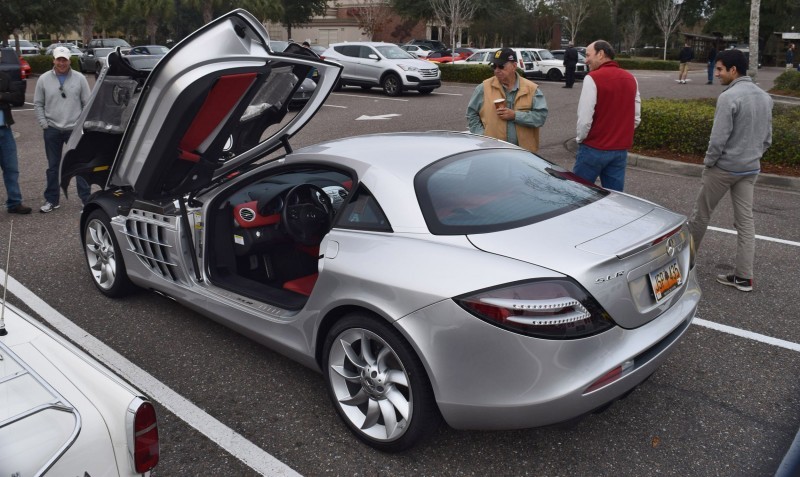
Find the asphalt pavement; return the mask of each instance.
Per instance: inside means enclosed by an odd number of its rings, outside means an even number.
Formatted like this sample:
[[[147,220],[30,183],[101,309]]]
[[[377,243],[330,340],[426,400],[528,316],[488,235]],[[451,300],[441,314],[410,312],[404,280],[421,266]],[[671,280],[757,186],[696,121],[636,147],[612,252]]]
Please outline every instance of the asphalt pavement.
[[[80,245],[78,225],[80,206],[73,185],[60,210],[23,217],[0,214],[1,257],[5,256],[10,220],[15,221],[10,275],[47,306],[11,296],[13,303],[45,321],[53,309],[145,371],[163,385],[224,426],[224,439],[185,418],[180,406],[158,401],[163,459],[153,475],[258,475],[253,463],[230,446],[234,433],[302,475],[402,476],[496,475],[591,476],[675,475],[773,476],[789,452],[800,425],[800,332],[796,307],[800,299],[797,275],[800,240],[800,188],[794,178],[774,184],[763,174],[758,183],[755,208],[757,232],[756,289],[748,295],[715,283],[714,275],[730,270],[735,246],[730,203],[721,202],[697,259],[698,275],[704,294],[695,324],[665,365],[625,400],[572,426],[504,432],[465,432],[444,427],[423,446],[400,455],[386,455],[359,444],[339,421],[325,393],[321,376],[167,299],[144,291],[122,300],[107,300],[93,288]],[[332,94],[316,117],[291,141],[294,148],[351,135],[397,131],[466,130],[465,108],[474,85],[448,83],[428,97],[410,93],[391,99],[379,92],[350,88]],[[697,166],[631,155],[625,191],[688,215],[699,186]],[[542,134],[541,156],[570,169],[575,158],[571,146],[581,82],[571,91],[556,83],[541,81],[551,112]],[[36,209],[43,202],[46,162],[41,132],[29,104],[14,111],[24,202]],[[696,69],[685,86],[674,82],[677,73],[636,71],[643,97],[713,97],[722,91],[720,84],[705,85],[705,71]],[[757,81],[767,90],[781,69],[760,69]],[[28,84],[28,101],[32,100],[35,77]]]

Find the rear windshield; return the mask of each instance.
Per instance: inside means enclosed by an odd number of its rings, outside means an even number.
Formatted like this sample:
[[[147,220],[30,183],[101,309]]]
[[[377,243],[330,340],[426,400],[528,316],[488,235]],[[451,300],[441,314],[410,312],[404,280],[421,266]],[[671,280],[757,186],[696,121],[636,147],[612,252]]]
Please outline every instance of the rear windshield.
[[[435,235],[459,235],[485,233],[515,228],[548,219],[582,207],[606,196],[609,192],[592,184],[587,183],[571,173],[528,152],[510,149],[488,149],[454,156],[435,163],[420,172],[415,179],[415,190],[429,230]]]

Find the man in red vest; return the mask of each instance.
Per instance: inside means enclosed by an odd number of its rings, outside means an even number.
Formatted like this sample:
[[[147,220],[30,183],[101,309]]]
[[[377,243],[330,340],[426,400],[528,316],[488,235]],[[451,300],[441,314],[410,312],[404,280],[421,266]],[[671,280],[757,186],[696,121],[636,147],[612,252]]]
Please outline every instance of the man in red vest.
[[[593,184],[599,175],[603,188],[623,191],[628,149],[633,145],[634,129],[640,124],[641,108],[641,100],[636,79],[614,61],[615,53],[611,45],[604,40],[598,40],[588,46],[586,52],[586,62],[591,72],[584,79],[578,107],[577,134],[576,139],[579,145],[573,172],[580,177]]]

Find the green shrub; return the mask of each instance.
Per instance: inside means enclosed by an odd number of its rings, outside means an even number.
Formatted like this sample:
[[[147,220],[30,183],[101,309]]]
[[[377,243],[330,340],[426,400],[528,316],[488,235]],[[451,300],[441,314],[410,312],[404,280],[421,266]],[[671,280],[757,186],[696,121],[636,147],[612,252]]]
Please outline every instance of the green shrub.
[[[659,98],[642,100],[642,122],[635,132],[633,150],[666,150],[671,152],[701,157],[705,155],[713,123],[716,99],[688,100],[674,100]],[[761,160],[766,163],[785,165],[800,165],[800,143],[797,139],[797,124],[800,124],[800,109],[783,105],[775,105],[773,112],[773,138],[772,145]]]
[[[52,55],[35,55],[33,56],[25,56],[24,58],[27,60],[31,67],[32,73],[39,75],[53,68],[53,63],[54,59]],[[73,56],[71,59],[71,65],[72,69],[79,70],[78,61],[77,57]]]
[[[442,81],[472,83],[476,84],[482,82],[493,75],[493,71],[488,65],[464,64],[440,64],[439,66],[441,73]]]
[[[618,57],[614,59],[616,60],[622,68],[629,70],[652,70],[675,71],[679,70],[679,62],[668,60],[666,61],[658,59],[624,58]]]
[[[777,90],[793,92],[800,94],[800,71],[792,69],[785,71],[776,78],[772,89]]]

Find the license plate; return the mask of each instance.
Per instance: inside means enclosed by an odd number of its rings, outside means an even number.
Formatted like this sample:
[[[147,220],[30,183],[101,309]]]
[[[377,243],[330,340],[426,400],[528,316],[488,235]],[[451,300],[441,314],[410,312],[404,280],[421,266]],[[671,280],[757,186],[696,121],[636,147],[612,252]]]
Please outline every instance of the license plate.
[[[675,259],[663,267],[649,273],[651,286],[657,302],[659,302],[676,290],[682,283],[682,278],[677,259]]]

